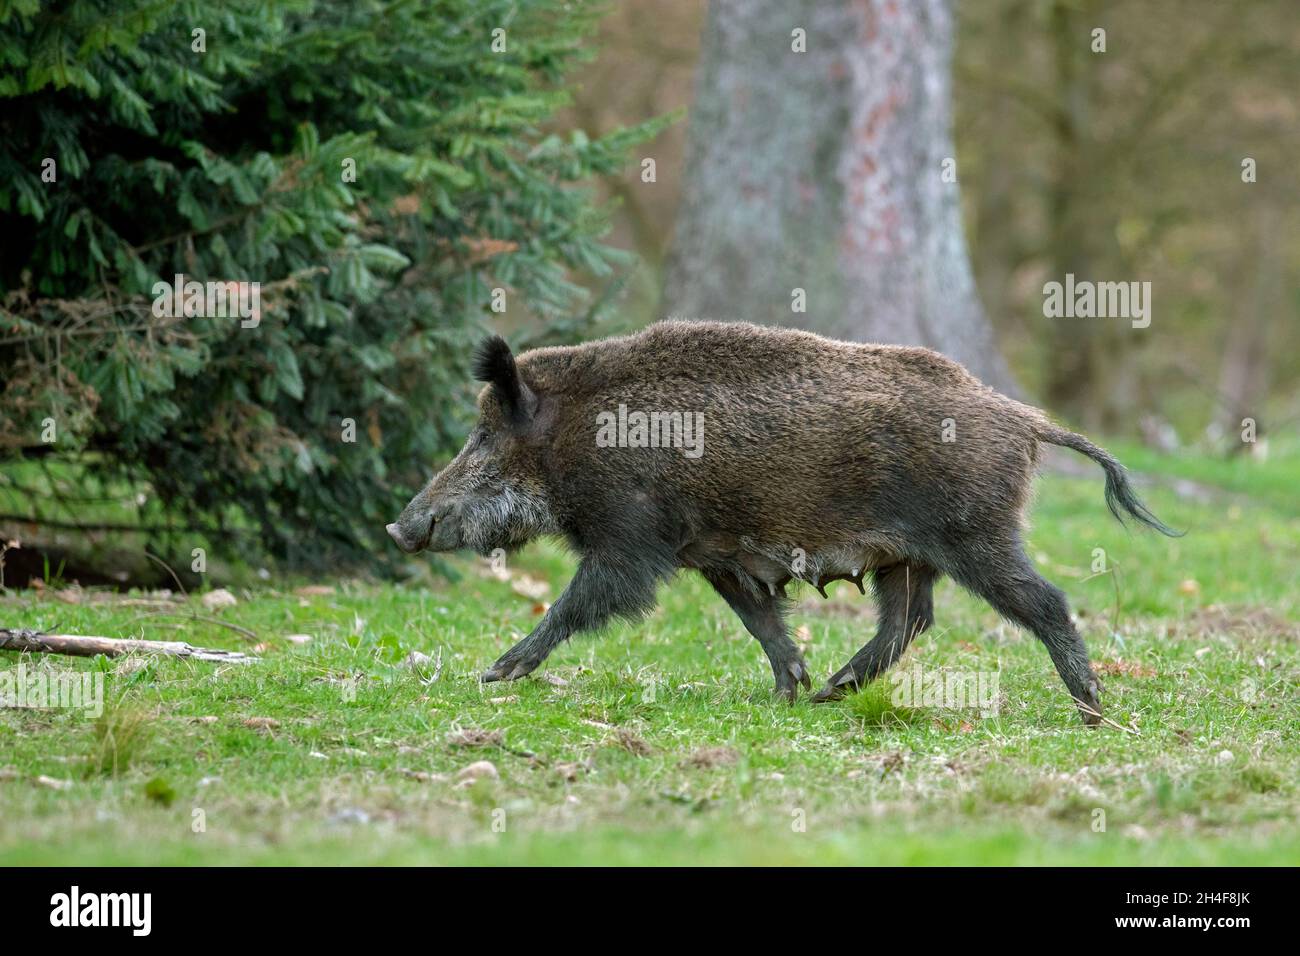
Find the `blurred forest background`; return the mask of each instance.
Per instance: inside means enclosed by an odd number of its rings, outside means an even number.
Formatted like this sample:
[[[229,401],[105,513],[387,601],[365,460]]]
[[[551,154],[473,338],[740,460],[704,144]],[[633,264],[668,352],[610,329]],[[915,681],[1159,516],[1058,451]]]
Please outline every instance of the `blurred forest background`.
[[[414,4],[297,0],[275,3],[0,2],[0,531],[12,587],[92,543],[119,581],[126,551],[189,564],[192,550],[311,566],[388,553],[381,526],[460,439],[469,413],[468,349],[486,327],[504,331],[518,348],[626,331],[667,315],[786,322],[841,336],[932,345],[964,361],[983,377],[1098,435],[1214,455],[1258,454],[1265,443],[1242,443],[1242,419],[1253,418],[1263,439],[1284,442],[1300,415],[1300,176],[1300,16],[1293,0],[918,0],[914,3],[702,0],[598,6],[541,0],[446,0]],[[149,311],[153,283],[174,276],[263,283],[259,328],[208,317],[159,319]],[[1044,318],[1044,284],[1070,273],[1082,280],[1152,283],[1152,322]],[[359,172],[352,183],[337,174],[351,159]]]
[[[1028,397],[1082,427],[1161,444],[1206,445],[1220,452],[1240,451],[1240,420],[1252,416],[1264,430],[1291,431],[1300,415],[1300,166],[1300,6],[1281,0],[1226,4],[1208,0],[969,0],[957,2],[952,87],[955,143],[966,235],[979,296],[1005,356]],[[597,61],[580,73],[568,121],[594,131],[691,105],[708,5],[704,0],[622,5],[601,22]],[[654,142],[659,182],[647,189],[635,168],[601,186],[619,200],[613,241],[643,257],[628,311],[636,323],[662,316],[662,272],[670,256],[684,182],[688,126],[678,123]],[[1153,284],[1154,321],[1144,336],[1120,321],[1054,322],[1043,317],[1043,285],[1068,273],[1100,281],[1147,280]],[[807,24],[816,4],[793,2],[768,19]],[[1092,53],[1092,29],[1106,29],[1106,53]],[[1242,182],[1242,160],[1255,159],[1256,182]]]

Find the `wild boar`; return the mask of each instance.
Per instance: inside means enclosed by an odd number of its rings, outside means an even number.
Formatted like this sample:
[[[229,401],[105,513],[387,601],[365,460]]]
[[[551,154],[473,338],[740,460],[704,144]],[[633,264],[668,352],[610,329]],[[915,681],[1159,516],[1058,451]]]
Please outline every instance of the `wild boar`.
[[[534,671],[558,644],[577,632],[597,629],[615,616],[635,618],[653,609],[658,586],[684,567],[702,573],[759,642],[771,663],[778,694],[794,700],[799,684],[811,691],[809,669],[786,631],[787,585],[803,581],[822,591],[832,580],[871,581],[879,613],[877,633],[812,698],[830,701],[879,677],[933,621],[932,587],[945,574],[1041,639],[1087,724],[1100,721],[1100,687],[1061,591],[1038,574],[1024,552],[1021,535],[1027,499],[1042,442],[1087,454],[1105,470],[1105,499],[1117,520],[1129,516],[1163,533],[1176,535],[1140,503],[1118,461],[1085,438],[1053,424],[1043,412],[990,390],[960,365],[929,349],[836,342],[807,332],[737,323],[665,321],[630,336],[514,354],[500,336],[486,339],[475,357],[479,418],[463,449],[386,528],[403,551],[514,550],[541,534],[563,536],[581,558],[575,576],[531,633],[492,664],[481,681],[514,680]]]

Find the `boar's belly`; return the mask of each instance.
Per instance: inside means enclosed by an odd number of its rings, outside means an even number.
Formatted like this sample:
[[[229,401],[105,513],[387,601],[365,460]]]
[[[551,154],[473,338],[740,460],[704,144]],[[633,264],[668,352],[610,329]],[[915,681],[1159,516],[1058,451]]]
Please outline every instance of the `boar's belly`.
[[[778,588],[795,577],[818,585],[835,580],[861,580],[866,572],[894,564],[900,559],[895,549],[877,542],[847,544],[805,551],[796,545],[774,545],[729,535],[706,535],[687,544],[678,554],[682,566],[703,570],[725,570],[752,578],[771,588]]]

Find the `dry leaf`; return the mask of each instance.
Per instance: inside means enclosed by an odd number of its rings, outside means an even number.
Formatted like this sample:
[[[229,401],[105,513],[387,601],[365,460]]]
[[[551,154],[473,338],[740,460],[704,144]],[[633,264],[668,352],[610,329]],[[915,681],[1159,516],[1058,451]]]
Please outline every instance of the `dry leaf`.
[[[487,730],[479,728],[470,728],[449,734],[446,739],[447,745],[453,747],[467,748],[500,747],[503,741],[503,733],[498,730]]]
[[[390,206],[392,212],[396,215],[413,215],[419,212],[421,204],[420,196],[416,193],[412,193],[395,197]]]
[[[511,587],[518,594],[539,601],[549,594],[550,588],[548,583],[525,573],[519,575],[512,580]]]
[[[795,632],[794,639],[801,652],[806,652],[811,645],[812,637],[811,630],[808,625],[800,625]]]
[[[556,764],[554,769],[559,776],[567,782],[575,782],[580,773],[584,772],[586,768],[583,764],[574,762],[564,762]]]
[[[643,739],[634,733],[624,728],[620,728],[616,733],[618,743],[627,751],[637,756],[649,756],[652,752],[652,747]]]
[[[1138,662],[1128,661],[1121,659],[1099,663],[1093,666],[1098,673],[1110,676],[1126,676],[1140,678],[1147,678],[1154,677],[1156,673],[1154,669]]]
[[[335,590],[332,586],[324,585],[307,585],[294,589],[294,594],[301,597],[324,596],[335,594]]]

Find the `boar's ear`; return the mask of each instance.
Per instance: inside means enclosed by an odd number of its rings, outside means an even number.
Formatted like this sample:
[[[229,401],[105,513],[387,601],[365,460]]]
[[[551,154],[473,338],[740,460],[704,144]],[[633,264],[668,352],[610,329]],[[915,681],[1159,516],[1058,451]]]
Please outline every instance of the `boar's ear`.
[[[525,424],[532,416],[536,403],[536,397],[519,375],[514,357],[506,341],[498,335],[494,335],[481,342],[474,357],[473,372],[475,379],[488,383],[494,388],[513,422],[518,425]]]

